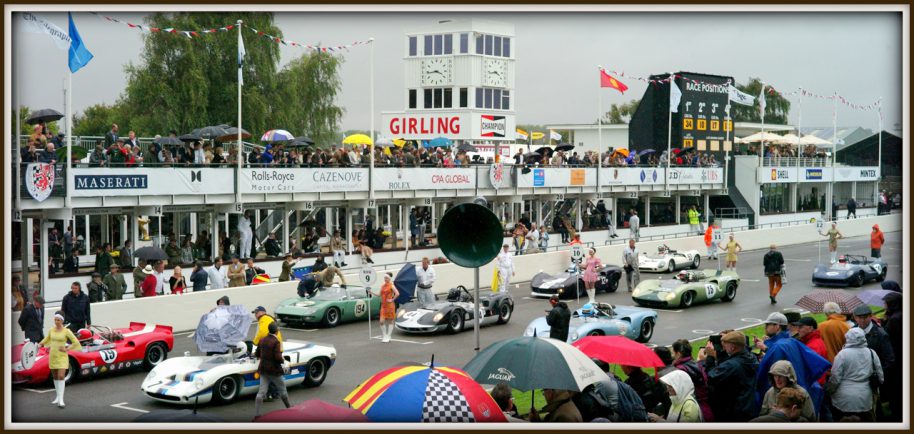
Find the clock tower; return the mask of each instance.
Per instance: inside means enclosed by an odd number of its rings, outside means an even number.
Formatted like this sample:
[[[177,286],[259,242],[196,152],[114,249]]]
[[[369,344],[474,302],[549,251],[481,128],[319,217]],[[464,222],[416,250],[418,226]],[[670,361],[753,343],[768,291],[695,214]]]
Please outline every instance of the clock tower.
[[[515,49],[514,26],[510,24],[476,19],[459,21],[441,21],[437,25],[407,33],[404,42],[405,85],[403,91],[405,110],[382,113],[382,135],[410,140],[424,140],[440,137],[466,141],[514,141],[515,129]]]

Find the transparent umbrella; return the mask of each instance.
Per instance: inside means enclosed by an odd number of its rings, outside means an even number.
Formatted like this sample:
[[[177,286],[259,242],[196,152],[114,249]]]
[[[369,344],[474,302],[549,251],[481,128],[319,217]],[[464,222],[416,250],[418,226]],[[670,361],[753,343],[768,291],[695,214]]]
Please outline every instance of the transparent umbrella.
[[[202,316],[194,335],[194,340],[201,352],[224,352],[238,343],[245,340],[248,334],[253,315],[242,305],[231,305],[229,306],[219,306],[212,311]]]

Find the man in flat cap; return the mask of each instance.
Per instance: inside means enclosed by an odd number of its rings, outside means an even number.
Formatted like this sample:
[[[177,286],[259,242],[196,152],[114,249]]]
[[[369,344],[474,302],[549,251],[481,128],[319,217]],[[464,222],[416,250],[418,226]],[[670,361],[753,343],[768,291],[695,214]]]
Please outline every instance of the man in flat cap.
[[[713,345],[709,342],[705,348],[707,357],[704,361],[707,371],[707,377],[711,407],[717,422],[745,422],[755,417],[757,413],[756,399],[754,395],[756,384],[756,373],[759,365],[757,359],[747,351],[745,335],[738,330],[722,335],[721,344],[729,357],[721,363],[717,363],[718,356]]]

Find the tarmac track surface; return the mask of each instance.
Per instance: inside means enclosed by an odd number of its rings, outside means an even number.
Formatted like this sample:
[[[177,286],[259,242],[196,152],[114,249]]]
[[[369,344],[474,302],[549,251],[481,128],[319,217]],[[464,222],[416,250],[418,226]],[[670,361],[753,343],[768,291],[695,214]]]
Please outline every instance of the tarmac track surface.
[[[404,361],[427,363],[434,356],[436,365],[463,367],[474,355],[475,340],[472,328],[458,335],[407,335],[395,330],[391,344],[381,344],[378,324],[373,322],[371,340],[366,322],[344,324],[332,329],[281,329],[286,340],[306,340],[335,345],[338,357],[323,385],[317,388],[294,387],[288,390],[292,404],[314,398],[343,405],[341,400],[362,381],[379,371]],[[827,244],[809,244],[780,248],[786,260],[789,279],[778,296],[778,304],[771,305],[768,298],[767,281],[762,269],[762,258],[767,249],[740,253],[737,269],[742,279],[735,301],[728,303],[716,302],[684,309],[658,310],[659,318],[650,344],[667,345],[680,338],[695,339],[723,329],[744,327],[759,323],[772,311],[790,307],[804,294],[812,290],[810,278],[820,250],[822,260],[828,261]],[[138,370],[76,383],[67,387],[65,397],[67,407],[62,410],[50,404],[54,397],[52,384],[12,390],[12,422],[129,422],[144,412],[177,407],[146,398],[138,389],[147,372]],[[529,298],[529,282],[519,282],[510,288],[517,304],[509,324],[484,327],[480,331],[481,348],[503,339],[521,336],[529,322],[542,315],[549,306],[546,300]],[[219,415],[229,421],[248,422],[254,417],[254,400],[251,395],[227,405],[206,405],[200,411]],[[902,232],[886,233],[887,242],[882,251],[884,260],[888,263],[888,279],[901,282]],[[856,237],[839,241],[839,253],[869,254],[869,237]],[[198,354],[188,331],[175,336],[175,347],[169,357],[179,357],[186,351]],[[622,305],[633,305],[632,299],[623,286],[616,293],[596,295],[599,301]],[[264,404],[264,413],[284,407],[278,400]],[[849,288],[855,292],[879,287],[879,283],[869,283],[860,288]],[[702,268],[716,268],[716,262],[702,258]],[[568,301],[569,307],[575,309],[585,302],[573,299]],[[607,263],[619,263],[621,258],[600,258]],[[654,278],[658,275],[642,273],[642,279]]]

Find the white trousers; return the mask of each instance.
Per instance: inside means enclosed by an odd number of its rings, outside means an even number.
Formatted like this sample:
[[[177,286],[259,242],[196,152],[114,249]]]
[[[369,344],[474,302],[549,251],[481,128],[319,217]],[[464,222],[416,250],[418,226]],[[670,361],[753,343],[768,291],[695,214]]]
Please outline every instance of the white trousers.
[[[334,250],[333,253],[333,261],[339,263],[341,267],[342,265],[345,261],[345,257],[346,255],[344,250]]]
[[[512,274],[510,269],[503,269],[499,268],[499,272],[500,282],[499,292],[507,292],[510,281]]]
[[[249,258],[251,254],[253,233],[249,231],[245,232],[240,232],[240,251],[238,256],[243,259]]]

